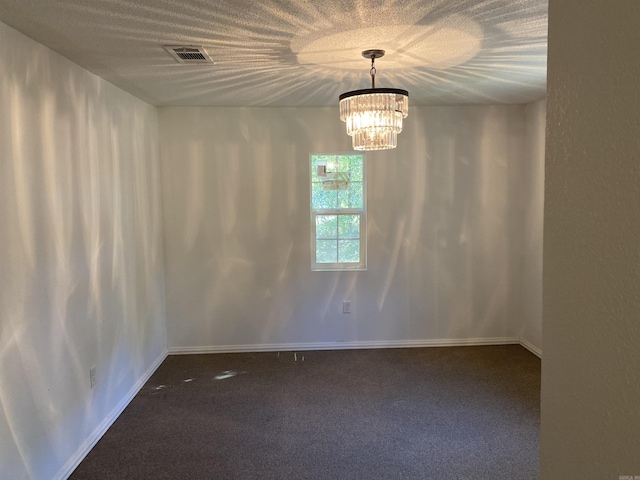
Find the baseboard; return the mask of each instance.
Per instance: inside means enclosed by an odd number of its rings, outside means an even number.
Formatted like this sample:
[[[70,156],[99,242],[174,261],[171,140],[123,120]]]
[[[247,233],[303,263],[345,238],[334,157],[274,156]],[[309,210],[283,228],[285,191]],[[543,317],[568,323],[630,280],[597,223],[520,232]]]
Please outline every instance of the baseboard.
[[[127,394],[116,406],[109,414],[94,430],[78,449],[74,455],[69,459],[61,469],[53,478],[55,480],[64,480],[68,478],[90,451],[97,443],[133,399],[155,371],[165,359],[168,353],[165,350],[153,363],[142,376],[134,385]]]
[[[526,340],[520,337],[519,342],[524,348],[525,348],[540,358],[542,357],[542,350]]]
[[[486,345],[520,344],[519,337],[497,337],[495,338],[453,339],[407,340],[383,341],[330,342],[271,344],[227,345],[187,347],[171,347],[167,350],[170,355],[193,354],[224,353],[259,352],[282,351],[302,351],[325,350],[358,349],[397,348],[440,347]]]

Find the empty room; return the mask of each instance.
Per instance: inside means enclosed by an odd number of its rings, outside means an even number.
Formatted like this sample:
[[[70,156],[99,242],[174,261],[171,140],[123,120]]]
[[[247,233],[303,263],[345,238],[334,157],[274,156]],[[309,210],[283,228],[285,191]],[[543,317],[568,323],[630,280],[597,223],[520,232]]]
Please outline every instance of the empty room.
[[[640,480],[640,186],[639,1],[621,0],[610,5],[594,0],[264,1],[0,0],[0,480],[165,479],[544,479]]]

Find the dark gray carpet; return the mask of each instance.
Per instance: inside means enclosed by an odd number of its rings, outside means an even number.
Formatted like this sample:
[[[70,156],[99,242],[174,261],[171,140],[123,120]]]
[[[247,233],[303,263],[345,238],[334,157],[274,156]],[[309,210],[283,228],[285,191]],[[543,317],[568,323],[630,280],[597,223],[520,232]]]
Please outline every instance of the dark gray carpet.
[[[413,479],[531,480],[538,478],[540,360],[523,347],[503,346],[263,353],[169,356],[70,478],[74,480],[89,479]]]

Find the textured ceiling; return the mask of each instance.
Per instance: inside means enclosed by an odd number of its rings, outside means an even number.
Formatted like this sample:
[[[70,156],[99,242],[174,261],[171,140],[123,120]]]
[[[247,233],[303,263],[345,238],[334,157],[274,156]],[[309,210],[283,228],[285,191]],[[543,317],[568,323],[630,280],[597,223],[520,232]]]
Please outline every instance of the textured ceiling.
[[[340,92],[370,87],[369,62],[359,54],[364,49],[385,49],[387,54],[377,61],[376,86],[407,89],[412,105],[453,104],[524,103],[543,98],[546,87],[547,0],[340,0],[331,2],[300,0],[129,0],[0,0],[0,20],[125,90],[155,105],[278,106],[315,106],[336,105]],[[185,65],[175,62],[163,45],[203,45],[216,65]]]

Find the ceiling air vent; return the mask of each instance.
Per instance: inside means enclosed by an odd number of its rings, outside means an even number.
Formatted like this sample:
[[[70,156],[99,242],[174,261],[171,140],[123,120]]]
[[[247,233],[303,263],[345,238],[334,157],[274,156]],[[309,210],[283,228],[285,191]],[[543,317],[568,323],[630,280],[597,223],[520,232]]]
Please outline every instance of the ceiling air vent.
[[[187,64],[212,64],[214,63],[205,51],[203,47],[188,45],[190,46],[165,46],[164,48],[171,54],[174,59],[180,63]]]

